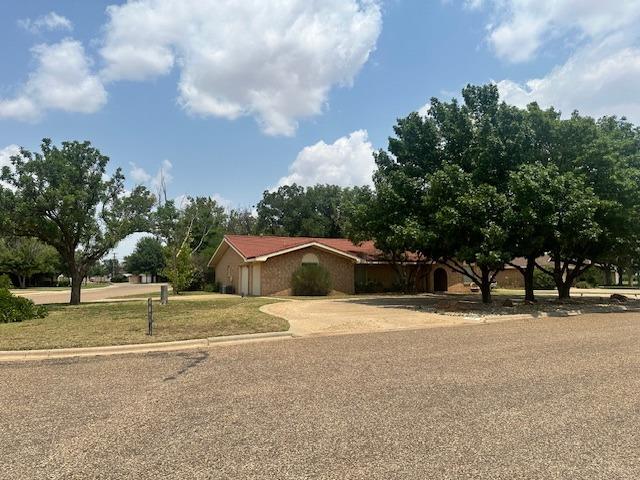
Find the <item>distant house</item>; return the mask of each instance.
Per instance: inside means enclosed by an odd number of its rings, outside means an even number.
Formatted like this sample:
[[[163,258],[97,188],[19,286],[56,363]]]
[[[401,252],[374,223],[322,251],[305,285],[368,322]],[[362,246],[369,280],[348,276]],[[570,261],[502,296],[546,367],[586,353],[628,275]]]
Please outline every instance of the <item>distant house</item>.
[[[154,275],[146,273],[141,274],[125,274],[128,278],[128,282],[131,284],[142,284],[155,283],[157,279]]]
[[[215,272],[215,280],[225,287],[230,287],[237,293],[248,295],[286,295],[291,293],[291,276],[301,264],[313,263],[323,265],[330,273],[334,291],[353,295],[359,285],[375,285],[378,291],[392,290],[398,281],[395,268],[370,241],[357,245],[347,239],[333,238],[260,236],[226,235],[210,260],[209,265]],[[464,276],[441,265],[422,265],[421,273],[416,280],[416,290],[420,292],[446,291],[469,292],[469,285]],[[408,262],[404,268],[416,268],[415,262]]]

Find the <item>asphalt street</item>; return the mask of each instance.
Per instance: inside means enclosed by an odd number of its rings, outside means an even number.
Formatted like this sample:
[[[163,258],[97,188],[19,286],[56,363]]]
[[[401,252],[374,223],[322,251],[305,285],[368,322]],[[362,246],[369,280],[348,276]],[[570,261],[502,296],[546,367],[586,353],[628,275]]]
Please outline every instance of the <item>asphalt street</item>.
[[[640,478],[640,318],[636,313],[531,320],[394,332],[316,337],[275,342],[217,347],[202,351],[0,364],[0,479],[91,479],[154,478],[197,479],[633,479]]]

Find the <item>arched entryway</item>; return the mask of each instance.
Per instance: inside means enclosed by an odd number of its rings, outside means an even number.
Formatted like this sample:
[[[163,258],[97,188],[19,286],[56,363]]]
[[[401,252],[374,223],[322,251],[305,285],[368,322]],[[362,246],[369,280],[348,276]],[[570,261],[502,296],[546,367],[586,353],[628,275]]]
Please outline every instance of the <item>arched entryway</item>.
[[[448,289],[448,282],[447,275],[446,271],[442,268],[437,268],[434,272],[434,292],[446,292]]]

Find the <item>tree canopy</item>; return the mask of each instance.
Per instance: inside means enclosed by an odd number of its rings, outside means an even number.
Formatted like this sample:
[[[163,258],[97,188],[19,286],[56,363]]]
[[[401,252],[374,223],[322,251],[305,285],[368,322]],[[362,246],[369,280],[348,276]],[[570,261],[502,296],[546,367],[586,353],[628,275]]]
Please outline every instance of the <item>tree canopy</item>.
[[[31,152],[22,148],[19,155],[11,157],[11,168],[4,166],[1,178],[9,187],[0,187],[0,196],[3,204],[11,206],[5,218],[12,235],[34,237],[56,249],[72,279],[71,304],[80,304],[80,289],[82,280],[92,266],[129,234],[149,229],[148,216],[154,200],[146,188],[139,186],[126,193],[124,186],[124,176],[119,168],[110,177],[105,171],[110,160],[88,142],[64,141],[60,147],[54,146],[50,139],[43,139],[40,152]]]

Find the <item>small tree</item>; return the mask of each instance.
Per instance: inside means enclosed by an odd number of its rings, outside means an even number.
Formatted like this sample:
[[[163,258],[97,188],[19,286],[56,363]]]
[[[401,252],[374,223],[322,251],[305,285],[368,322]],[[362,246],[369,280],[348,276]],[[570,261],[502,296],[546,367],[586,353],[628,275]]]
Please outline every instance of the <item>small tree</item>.
[[[88,142],[63,142],[61,148],[54,146],[50,139],[43,139],[40,152],[33,153],[21,148],[20,154],[10,158],[13,169],[4,166],[1,177],[11,188],[0,187],[0,204],[12,206],[7,216],[13,235],[35,237],[56,249],[72,279],[70,304],[79,304],[81,299],[81,284],[89,269],[121,240],[133,232],[148,230],[148,215],[153,204],[153,198],[145,187],[139,186],[129,193],[125,193],[123,174],[119,168],[111,177],[106,177],[106,169],[109,159]]]
[[[166,247],[166,257],[167,262],[166,266],[162,271],[162,275],[168,279],[172,286],[173,293],[178,294],[188,288],[193,280],[195,270],[191,256],[190,248],[186,242],[174,253],[170,247]]]

